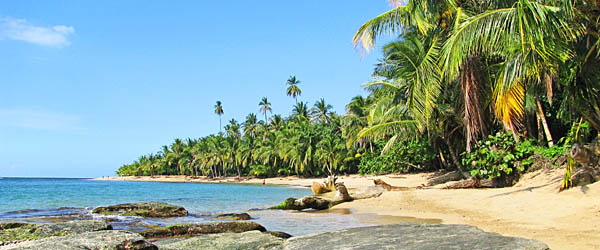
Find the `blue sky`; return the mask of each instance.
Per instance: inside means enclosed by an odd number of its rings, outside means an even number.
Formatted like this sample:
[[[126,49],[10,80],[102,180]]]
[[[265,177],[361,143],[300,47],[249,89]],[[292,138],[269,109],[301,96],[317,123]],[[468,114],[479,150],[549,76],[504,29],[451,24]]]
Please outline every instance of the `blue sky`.
[[[0,176],[89,177],[113,175],[122,164],[129,163],[141,155],[158,151],[161,145],[169,144],[176,138],[198,138],[218,131],[218,120],[213,107],[216,100],[222,100],[225,112],[223,122],[233,118],[241,122],[249,112],[258,113],[258,103],[264,95],[271,101],[274,113],[289,115],[294,101],[285,94],[285,82],[290,75],[297,75],[303,92],[299,100],[312,104],[322,97],[339,113],[343,113],[345,104],[354,96],[362,93],[361,85],[370,80],[373,67],[380,55],[378,50],[361,58],[360,53],[353,49],[351,38],[361,24],[390,8],[387,1],[324,1],[320,0],[290,1],[102,1],[21,1],[4,1],[0,10],[0,137]]]

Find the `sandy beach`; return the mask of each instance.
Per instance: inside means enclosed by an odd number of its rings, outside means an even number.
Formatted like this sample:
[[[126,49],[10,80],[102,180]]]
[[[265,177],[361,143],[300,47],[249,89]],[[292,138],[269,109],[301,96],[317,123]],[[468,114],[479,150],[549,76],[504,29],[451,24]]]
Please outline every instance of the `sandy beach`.
[[[504,235],[537,239],[549,245],[551,249],[600,249],[600,183],[575,188],[559,193],[558,188],[562,179],[563,169],[543,170],[525,174],[517,185],[508,188],[488,189],[468,189],[454,190],[444,189],[446,183],[431,188],[406,191],[389,191],[376,198],[359,200],[338,205],[334,209],[349,209],[358,215],[373,214],[392,216],[412,217],[435,221],[439,220],[445,224],[466,224],[476,226],[488,232],[494,232]],[[381,179],[394,186],[418,187],[426,182],[431,173],[375,176],[342,176],[338,179],[351,189],[358,189],[373,185],[373,179]],[[235,178],[216,180],[178,176],[157,176],[155,177],[106,177],[94,180],[104,180],[226,183],[239,183],[262,184],[263,179],[248,179],[240,181]],[[268,185],[310,186],[313,181],[322,181],[322,179],[305,179],[294,177],[264,179]],[[397,221],[390,216],[390,220],[378,221],[383,224]]]

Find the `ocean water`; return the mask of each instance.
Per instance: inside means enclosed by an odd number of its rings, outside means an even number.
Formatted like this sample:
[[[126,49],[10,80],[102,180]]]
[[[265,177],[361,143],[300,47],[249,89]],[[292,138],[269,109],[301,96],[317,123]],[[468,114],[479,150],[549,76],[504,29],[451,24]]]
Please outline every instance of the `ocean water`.
[[[346,211],[342,212],[296,212],[264,209],[277,204],[289,197],[299,197],[311,194],[310,189],[266,185],[183,183],[105,181],[96,181],[81,179],[24,178],[1,178],[0,183],[0,222],[17,221],[42,223],[70,219],[104,219],[112,216],[92,215],[91,210],[96,207],[123,203],[149,201],[158,201],[185,207],[192,214],[186,218],[148,219],[118,216],[114,218],[113,227],[134,230],[143,230],[140,224],[166,225],[184,223],[203,223],[217,221],[213,216],[222,213],[248,212],[256,221],[272,231],[283,231],[295,235],[300,235],[368,225]]]

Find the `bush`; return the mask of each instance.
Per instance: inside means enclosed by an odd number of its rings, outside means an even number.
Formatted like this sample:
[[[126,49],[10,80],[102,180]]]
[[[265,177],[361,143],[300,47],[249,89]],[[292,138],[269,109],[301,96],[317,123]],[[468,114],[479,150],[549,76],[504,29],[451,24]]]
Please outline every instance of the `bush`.
[[[399,172],[417,168],[420,169],[424,168],[429,165],[431,165],[436,156],[427,141],[422,140],[418,141],[412,141],[396,143],[390,151],[382,155],[368,152],[362,155],[358,167],[359,174],[382,174]]]
[[[515,142],[511,134],[498,132],[495,136],[488,136],[488,139],[481,141],[474,147],[472,152],[468,153],[466,152],[462,154],[463,158],[462,163],[470,172],[473,177],[487,179],[487,178],[498,179],[508,179],[515,176],[519,172],[524,171],[532,162],[530,156],[535,152],[537,147],[534,145],[532,140],[526,140],[519,143]]]

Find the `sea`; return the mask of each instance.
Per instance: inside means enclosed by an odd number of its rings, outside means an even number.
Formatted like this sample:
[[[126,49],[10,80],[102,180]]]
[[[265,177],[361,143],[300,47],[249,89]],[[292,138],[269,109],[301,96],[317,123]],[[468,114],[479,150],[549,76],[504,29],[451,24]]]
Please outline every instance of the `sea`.
[[[69,178],[5,178],[0,178],[0,222],[17,222],[46,223],[84,219],[101,219],[109,221],[115,229],[124,229],[134,231],[142,231],[149,225],[157,225],[164,226],[172,224],[201,223],[216,222],[215,216],[222,213],[250,213],[254,221],[264,226],[270,231],[283,231],[295,236],[361,226],[372,225],[347,210],[310,211],[306,212],[271,210],[267,208],[278,204],[290,197],[299,197],[311,194],[311,190],[304,187],[242,184],[176,183],[150,182],[103,181]],[[145,201],[157,201],[182,206],[188,210],[190,215],[186,217],[158,219],[148,219],[137,217],[99,215],[91,213],[94,207]]]

